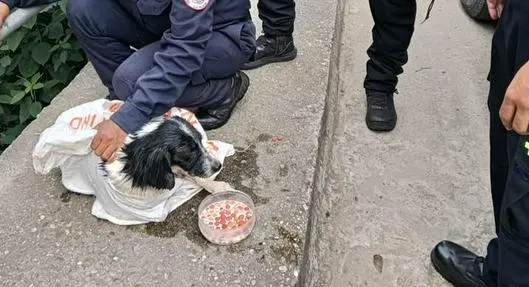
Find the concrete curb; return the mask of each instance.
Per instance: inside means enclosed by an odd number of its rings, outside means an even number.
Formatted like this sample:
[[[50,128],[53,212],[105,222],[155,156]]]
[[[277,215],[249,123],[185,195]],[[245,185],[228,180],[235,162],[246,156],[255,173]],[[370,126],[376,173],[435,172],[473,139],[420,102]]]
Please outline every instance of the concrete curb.
[[[301,265],[301,270],[297,287],[314,286],[314,282],[318,282],[317,278],[322,275],[319,271],[317,257],[312,255],[311,251],[317,248],[316,243],[318,241],[321,230],[322,222],[326,218],[325,214],[319,214],[329,204],[321,201],[326,197],[321,196],[325,189],[327,175],[327,166],[330,164],[333,144],[335,136],[336,122],[338,119],[339,106],[337,105],[340,94],[340,57],[343,43],[342,38],[344,26],[344,10],[345,0],[338,0],[336,4],[335,29],[333,37],[333,44],[330,57],[329,78],[328,80],[327,93],[319,138],[319,144],[312,188],[311,203],[309,211],[309,218],[304,249],[304,256]]]

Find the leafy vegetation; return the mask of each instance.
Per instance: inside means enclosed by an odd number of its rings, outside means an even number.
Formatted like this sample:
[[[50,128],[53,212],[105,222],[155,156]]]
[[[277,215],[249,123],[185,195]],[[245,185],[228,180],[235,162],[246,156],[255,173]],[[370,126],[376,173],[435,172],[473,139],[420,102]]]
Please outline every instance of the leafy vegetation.
[[[79,46],[67,23],[65,9],[67,0],[62,0],[34,17],[27,22],[22,27],[0,43],[0,154],[41,111],[78,73],[87,62],[87,58]]]

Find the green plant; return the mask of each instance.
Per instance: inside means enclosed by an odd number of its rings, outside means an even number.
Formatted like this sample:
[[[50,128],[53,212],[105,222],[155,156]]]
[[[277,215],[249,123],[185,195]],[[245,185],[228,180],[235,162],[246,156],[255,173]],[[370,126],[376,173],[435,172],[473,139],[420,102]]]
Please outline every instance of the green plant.
[[[11,35],[0,44],[0,153],[4,150],[41,111],[77,74],[87,61],[86,57],[77,42],[68,25],[65,13],[66,0],[62,0],[31,19],[22,27]]]

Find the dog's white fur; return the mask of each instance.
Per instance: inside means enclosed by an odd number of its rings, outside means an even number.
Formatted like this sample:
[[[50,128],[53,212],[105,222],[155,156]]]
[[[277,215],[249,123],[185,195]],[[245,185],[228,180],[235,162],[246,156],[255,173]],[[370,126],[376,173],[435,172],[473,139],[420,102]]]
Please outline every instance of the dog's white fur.
[[[113,160],[104,164],[108,179],[113,187],[119,192],[144,198],[159,195],[162,190],[152,187],[133,187],[131,180],[124,171],[126,155],[121,147],[116,153]],[[212,193],[221,191],[234,190],[229,184],[222,182],[216,182],[212,180],[193,176],[190,175],[179,166],[172,166],[171,170],[177,177],[184,178],[194,183]],[[133,135],[128,135],[125,140],[126,145],[157,130],[164,121],[172,121],[178,123],[178,129],[189,135],[193,134],[189,127],[171,118],[157,117],[146,124],[137,132]],[[212,169],[211,162],[205,162],[203,166],[207,169]],[[207,152],[203,146],[203,152]]]

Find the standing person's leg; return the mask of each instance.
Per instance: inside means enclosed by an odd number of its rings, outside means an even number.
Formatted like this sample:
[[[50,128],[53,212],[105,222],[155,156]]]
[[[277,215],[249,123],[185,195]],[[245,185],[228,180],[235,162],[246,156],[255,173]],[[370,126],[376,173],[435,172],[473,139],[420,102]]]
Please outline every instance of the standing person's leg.
[[[512,152],[513,148],[509,148],[515,141],[511,139],[500,118],[499,111],[507,88],[513,73],[506,40],[508,29],[507,18],[501,18],[493,37],[491,49],[491,65],[488,77],[490,84],[488,99],[489,117],[490,126],[489,131],[490,153],[490,171],[491,193],[493,206],[496,236],[500,233],[501,209],[506,188],[509,168],[509,162],[512,157]],[[487,254],[484,260],[483,271],[484,280],[491,286],[497,286],[499,255],[499,242],[497,237],[489,242],[487,249]],[[508,12],[504,17],[509,17]]]
[[[396,89],[397,81],[397,76],[403,72],[402,66],[407,63],[408,59],[407,50],[413,34],[416,15],[416,0],[399,0],[395,1],[385,0],[369,0],[372,16],[375,24],[372,30],[373,43],[369,48],[367,52],[369,57],[366,67],[367,72],[364,83],[367,99],[367,105],[366,122],[369,129],[376,131],[388,131],[393,130],[396,124],[397,117],[393,100],[393,95]]]
[[[506,131],[507,135],[506,153],[508,160],[506,183],[503,174],[499,171],[497,182],[492,185],[505,183],[503,194],[493,194],[495,213],[499,212],[496,228],[498,237],[497,242],[493,240],[489,246],[485,268],[485,277],[496,286],[529,286],[529,136],[520,136],[513,131]],[[497,86],[500,93],[496,93],[496,97],[490,99],[491,113],[498,115],[509,85],[522,66],[526,65],[529,61],[529,21],[529,2],[522,0],[507,0],[500,21],[502,36],[494,40],[499,43],[494,46],[502,46],[500,58],[504,63],[505,68],[491,72],[491,85],[495,77],[499,80]],[[525,97],[529,97],[528,93]],[[501,166],[501,162],[497,164]]]
[[[529,32],[529,24],[526,20],[529,15],[529,5],[521,0],[508,0],[506,4],[493,39],[492,49],[489,98],[488,102],[490,113],[491,178],[491,186],[497,237],[490,241],[485,259],[452,242],[444,241],[437,245],[432,252],[432,263],[443,277],[457,286],[529,286],[529,226],[529,137],[507,131],[500,120],[499,113],[507,88],[519,68],[529,61],[529,40],[526,36]]]
[[[294,60],[297,55],[297,50],[295,47],[293,37],[295,17],[295,4],[294,0],[258,0],[258,6],[259,16],[262,21],[263,34],[257,40],[257,48],[254,55],[242,68],[244,70],[257,68],[270,63]]]
[[[112,86],[112,79],[114,72],[120,64],[128,58],[134,51],[129,46],[140,47],[159,39],[160,37],[146,30],[137,20],[131,12],[135,1],[126,1],[131,6],[129,10],[122,6],[119,1],[75,0],[70,0],[67,7],[67,13],[68,21],[81,46],[85,52],[104,85],[109,89],[110,94],[109,98],[115,98],[114,90]]]
[[[265,35],[274,36],[290,36],[294,33],[295,11],[295,4],[294,0],[258,0],[258,7],[259,17],[262,21],[262,27]]]
[[[489,249],[489,253],[485,262],[485,268],[488,272],[485,277],[490,278],[493,283],[498,283],[493,286],[529,286],[529,152],[529,136],[520,136],[510,131],[508,139],[510,158],[509,172],[500,211],[500,220],[498,238],[495,250]],[[496,282],[493,281],[497,278]]]

